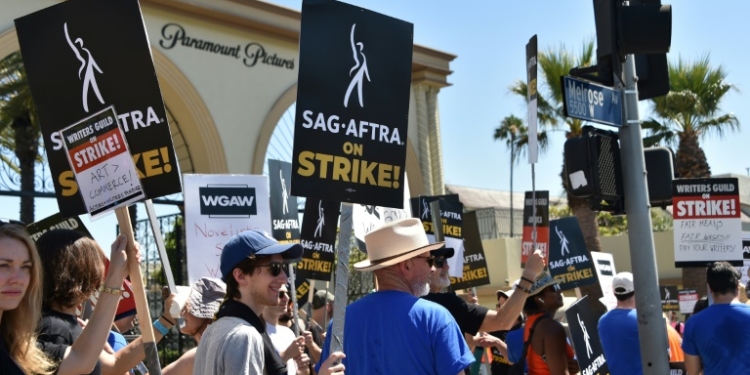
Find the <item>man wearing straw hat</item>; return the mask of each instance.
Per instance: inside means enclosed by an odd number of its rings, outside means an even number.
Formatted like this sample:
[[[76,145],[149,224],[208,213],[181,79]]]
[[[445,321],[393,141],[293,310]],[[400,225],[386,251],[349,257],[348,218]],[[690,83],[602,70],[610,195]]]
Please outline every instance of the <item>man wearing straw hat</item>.
[[[429,292],[429,277],[435,270],[431,251],[443,247],[444,243],[429,244],[421,222],[417,219],[411,218],[390,223],[365,235],[365,241],[368,251],[368,259],[353,265],[358,271],[374,271],[379,290],[347,306],[343,343],[347,373],[360,375],[379,374],[450,375],[460,374],[475,361],[455,320],[445,308],[429,301],[419,298]],[[332,336],[329,331],[324,348],[323,358],[325,358]]]

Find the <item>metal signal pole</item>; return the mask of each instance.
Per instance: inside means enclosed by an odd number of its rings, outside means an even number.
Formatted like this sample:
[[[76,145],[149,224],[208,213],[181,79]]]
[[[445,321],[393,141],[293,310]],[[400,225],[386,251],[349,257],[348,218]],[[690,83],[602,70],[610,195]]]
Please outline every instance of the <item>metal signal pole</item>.
[[[635,296],[638,320],[638,327],[643,373],[647,375],[660,375],[669,373],[669,363],[666,324],[662,315],[661,299],[658,287],[659,282],[652,229],[645,163],[638,106],[637,78],[635,68],[634,55],[628,55],[624,65],[625,85],[623,92],[625,123],[620,130],[620,140],[624,193],[628,224],[628,236],[630,245],[631,261],[634,277]]]

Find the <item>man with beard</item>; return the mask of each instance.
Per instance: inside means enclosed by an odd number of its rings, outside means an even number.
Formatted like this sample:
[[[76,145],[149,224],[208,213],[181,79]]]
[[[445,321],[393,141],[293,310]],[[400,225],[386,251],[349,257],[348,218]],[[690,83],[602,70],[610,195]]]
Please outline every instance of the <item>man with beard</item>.
[[[437,271],[430,275],[430,293],[422,297],[445,307],[455,319],[462,332],[474,337],[479,332],[489,332],[507,330],[511,329],[522,311],[528,292],[537,276],[542,272],[545,262],[540,250],[536,250],[527,260],[522,276],[517,285],[516,292],[512,294],[509,299],[496,310],[491,310],[481,306],[468,303],[453,293],[442,293],[443,289],[450,285],[449,268],[447,260],[454,255],[454,250],[450,248],[443,248],[431,252],[435,258],[434,264]]]
[[[286,373],[286,367],[274,350],[266,331],[266,326],[261,317],[264,307],[278,305],[281,287],[288,282],[286,271],[288,267],[286,261],[293,261],[302,257],[302,247],[298,244],[281,244],[263,232],[251,230],[239,234],[231,238],[223,248],[220,261],[220,269],[226,285],[226,299],[216,315],[217,320],[205,330],[197,349],[193,371],[194,375],[231,375],[235,374],[256,375]],[[321,374],[343,375],[343,365],[332,366],[333,362],[343,357],[342,353],[334,353],[322,366]]]
[[[374,271],[378,284],[378,290],[349,305],[346,310],[343,344],[347,357],[344,361],[348,373],[360,375],[391,374],[409,374],[414,375],[461,374],[475,359],[463,339],[459,327],[444,307],[419,298],[429,292],[429,278],[435,269],[430,251],[443,247],[444,243],[430,244],[420,220],[411,218],[392,222],[367,234],[365,238],[368,259],[354,265],[355,269],[362,271]],[[323,350],[323,359],[327,352],[333,335],[329,330]]]

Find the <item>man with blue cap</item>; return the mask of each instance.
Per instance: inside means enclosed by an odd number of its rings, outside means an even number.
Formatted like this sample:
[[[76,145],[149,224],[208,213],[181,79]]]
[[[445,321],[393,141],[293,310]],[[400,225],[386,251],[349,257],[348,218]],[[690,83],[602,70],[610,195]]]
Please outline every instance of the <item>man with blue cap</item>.
[[[199,344],[194,365],[193,374],[215,375],[234,374],[260,375],[286,372],[284,364],[270,356],[265,349],[265,342],[269,341],[261,314],[265,306],[275,306],[279,304],[279,291],[288,281],[287,275],[288,263],[301,259],[303,248],[298,244],[280,244],[266,233],[260,231],[250,230],[239,234],[231,238],[223,248],[220,261],[221,278],[226,282],[227,298],[221,306],[216,316],[217,320],[206,329]],[[341,369],[325,367],[329,374],[343,374],[343,365]],[[330,363],[344,356],[340,353],[332,355]]]

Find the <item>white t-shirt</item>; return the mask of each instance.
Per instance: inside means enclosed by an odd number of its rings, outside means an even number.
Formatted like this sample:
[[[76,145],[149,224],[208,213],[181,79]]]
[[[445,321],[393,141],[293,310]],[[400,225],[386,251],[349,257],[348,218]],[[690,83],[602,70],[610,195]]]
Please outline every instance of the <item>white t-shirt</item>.
[[[274,347],[278,353],[281,353],[289,347],[295,339],[293,331],[289,327],[278,325],[273,325],[267,322],[266,325],[266,329]],[[297,371],[297,367],[294,359],[287,360],[287,373],[290,375],[296,375]]]

